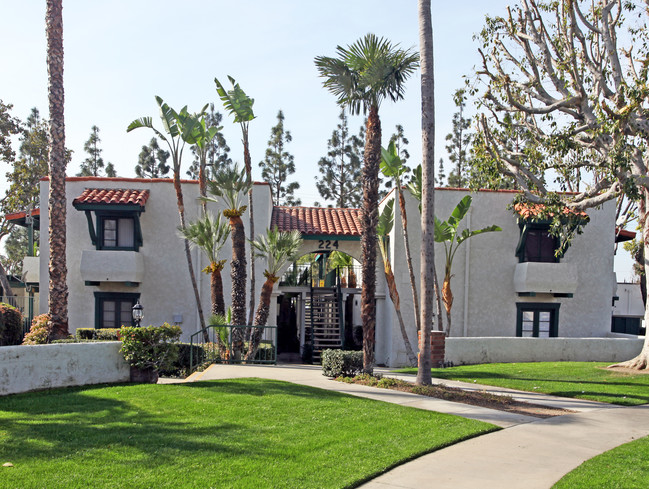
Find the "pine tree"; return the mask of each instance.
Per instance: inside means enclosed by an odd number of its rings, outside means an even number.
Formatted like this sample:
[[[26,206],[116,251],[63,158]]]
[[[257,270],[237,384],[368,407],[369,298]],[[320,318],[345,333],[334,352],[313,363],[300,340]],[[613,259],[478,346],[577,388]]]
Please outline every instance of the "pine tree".
[[[321,158],[318,163],[320,177],[316,176],[316,186],[323,199],[335,202],[336,206],[341,208],[350,207],[359,207],[362,201],[361,178],[362,153],[365,139],[355,136],[350,136],[346,111],[342,109],[339,116],[340,121],[327,143],[327,156]]]
[[[455,164],[455,169],[450,172],[448,176],[448,186],[458,188],[468,187],[469,181],[467,174],[469,147],[474,136],[468,131],[472,119],[464,117],[464,110],[466,106],[466,95],[464,89],[457,89],[453,96],[456,107],[458,107],[458,112],[454,113],[452,121],[452,132],[446,136],[447,145],[446,150],[449,155],[449,160]]]
[[[136,175],[140,178],[161,178],[166,176],[170,170],[170,166],[166,164],[170,155],[169,152],[164,150],[159,147],[157,139],[153,137],[148,145],[143,145],[138,158],[138,162],[135,168]]]
[[[435,179],[436,184],[438,187],[442,187],[446,186],[444,181],[446,177],[444,167],[443,160],[444,159],[440,157],[438,170]]]
[[[112,163],[105,163],[100,154],[104,151],[98,146],[101,141],[99,134],[99,128],[94,124],[91,129],[91,133],[89,138],[84,144],[84,150],[89,156],[80,164],[80,171],[76,176],[92,176],[96,177],[103,176],[104,170],[107,177],[115,177],[116,173]]]
[[[394,143],[399,157],[400,158],[405,169],[405,173],[401,176],[401,182],[405,185],[410,181],[411,175],[410,176],[411,168],[406,165],[406,161],[409,159],[410,155],[406,147],[409,143],[409,141],[405,136],[403,126],[398,123],[395,127],[396,132],[391,135],[389,142]],[[387,179],[385,183],[385,188],[390,191],[393,183],[391,179]],[[384,194],[380,197],[383,198]]]
[[[212,175],[220,169],[231,168],[233,163],[229,156],[230,148],[227,144],[226,140],[220,129],[209,145],[207,152],[207,180],[212,179]],[[220,112],[216,111],[213,103],[210,103],[209,110],[205,115],[208,128],[213,127],[221,127],[223,116]],[[194,155],[194,159],[186,173],[189,178],[194,179],[198,179],[199,171],[199,163],[198,154],[194,145],[191,149]]]
[[[299,188],[299,183],[295,182],[287,183],[287,178],[295,172],[294,156],[285,150],[285,145],[293,140],[289,131],[284,130],[284,117],[283,113],[280,109],[277,116],[278,123],[271,130],[271,134],[266,152],[265,159],[258,164],[262,170],[262,177],[271,187],[274,205],[300,205],[301,201],[294,197],[294,191]]]

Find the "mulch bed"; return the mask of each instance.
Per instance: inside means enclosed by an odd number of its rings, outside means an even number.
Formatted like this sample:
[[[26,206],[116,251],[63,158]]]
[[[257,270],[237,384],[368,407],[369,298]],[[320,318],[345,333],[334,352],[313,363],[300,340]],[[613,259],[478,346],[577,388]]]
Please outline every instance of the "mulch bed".
[[[577,411],[549,407],[515,400],[511,396],[491,394],[487,392],[469,391],[440,384],[429,386],[417,386],[406,381],[385,377],[377,377],[366,375],[359,375],[355,377],[339,377],[334,380],[344,382],[389,389],[442,399],[449,401],[456,402],[519,414],[541,418],[546,418],[568,414],[573,414]]]

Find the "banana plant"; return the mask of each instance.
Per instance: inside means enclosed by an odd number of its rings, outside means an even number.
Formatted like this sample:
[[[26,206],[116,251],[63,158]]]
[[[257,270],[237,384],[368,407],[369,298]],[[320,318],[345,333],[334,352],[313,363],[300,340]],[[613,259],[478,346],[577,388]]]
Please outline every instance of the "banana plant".
[[[477,230],[473,230],[465,229],[458,233],[460,223],[469,211],[472,201],[472,197],[468,194],[460,201],[452,212],[447,221],[442,221],[435,217],[435,223],[434,236],[435,242],[443,243],[445,248],[445,273],[442,291],[442,297],[447,315],[447,324],[446,335],[449,336],[451,328],[451,310],[453,302],[453,295],[451,290],[452,266],[453,260],[459,246],[468,239],[474,236],[488,232],[493,232],[502,230],[499,226],[493,225]]]
[[[393,179],[399,204],[404,242],[406,261],[409,274],[411,290],[412,294],[416,326],[418,331],[420,330],[420,323],[419,302],[416,283],[411,254],[409,240],[407,215],[405,201],[402,190],[401,176],[409,170],[403,163],[393,140],[389,145],[387,149],[381,148],[382,159],[380,165],[380,169],[384,176]]]
[[[196,152],[199,159],[199,194],[202,198],[206,197],[207,181],[206,175],[207,157],[207,153],[211,142],[222,128],[222,126],[209,126],[207,120],[207,116],[204,108],[202,112],[198,114],[194,114],[189,117],[192,119],[192,132],[183,138],[188,144],[195,145],[197,150]],[[202,201],[203,215],[207,212],[205,199]]]
[[[249,148],[249,122],[256,117],[253,110],[254,100],[247,95],[233,77],[227,76],[233,88],[228,92],[216,77],[214,80],[216,85],[216,90],[225,108],[234,118],[234,123],[239,123],[242,131],[242,139],[244,151],[244,161],[247,177],[252,183],[252,173],[251,158]],[[252,248],[250,251],[251,271],[249,314],[248,324],[252,324],[255,307],[254,297],[255,289],[255,262]],[[250,241],[255,241],[254,220],[254,213],[252,193],[252,186],[249,192]]]
[[[388,287],[389,294],[394,306],[406,350],[407,357],[411,366],[417,366],[417,360],[407,334],[400,307],[400,299],[390,261],[389,252],[389,236],[394,224],[394,199],[387,203],[379,217],[377,228],[378,241],[384,268],[384,273]]]

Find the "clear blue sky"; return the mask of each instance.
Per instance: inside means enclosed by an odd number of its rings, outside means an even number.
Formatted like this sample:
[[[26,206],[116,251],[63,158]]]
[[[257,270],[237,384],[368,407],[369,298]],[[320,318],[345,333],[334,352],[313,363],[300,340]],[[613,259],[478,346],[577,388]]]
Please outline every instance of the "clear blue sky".
[[[297,170],[294,176],[301,186],[297,193],[305,206],[322,200],[314,185],[318,159],[326,154],[326,143],[339,119],[334,97],[323,88],[312,59],[318,55],[335,55],[336,45],[348,45],[370,31],[406,48],[418,48],[417,8],[415,0],[332,0],[325,2],[288,0],[264,1],[189,0],[184,2],[164,0],[63,1],[64,17],[66,146],[75,152],[67,174],[74,175],[84,157],[83,146],[93,125],[99,126],[104,159],[114,164],[119,176],[132,176],[141,146],[150,140],[152,132],[142,129],[126,134],[126,127],[133,119],[150,114],[158,124],[154,95],[159,95],[175,109],[187,104],[194,112],[210,101],[220,107],[213,80],[216,76],[224,83],[231,74],[255,101],[256,119],[249,125],[254,178],[260,179],[258,164],[263,158],[268,138],[279,108],[285,113],[285,127],[292,132],[293,142],[286,148],[294,155]],[[13,114],[24,120],[33,106],[48,118],[44,0],[0,0],[0,16],[3,20],[0,32],[0,67],[0,100],[14,105]],[[463,75],[470,75],[480,59],[472,36],[481,29],[486,14],[503,14],[512,0],[465,0],[456,2],[432,1],[435,50],[436,104],[436,161],[447,158],[443,139],[450,131],[453,111],[452,93],[463,84]],[[397,103],[385,101],[380,110],[385,143],[398,123],[402,125],[410,142],[411,166],[418,164],[421,151],[419,73],[407,85],[405,99]],[[239,127],[226,118],[223,131],[236,161],[243,161]],[[356,133],[362,118],[351,118],[350,129]],[[626,264],[617,279],[627,278]]]

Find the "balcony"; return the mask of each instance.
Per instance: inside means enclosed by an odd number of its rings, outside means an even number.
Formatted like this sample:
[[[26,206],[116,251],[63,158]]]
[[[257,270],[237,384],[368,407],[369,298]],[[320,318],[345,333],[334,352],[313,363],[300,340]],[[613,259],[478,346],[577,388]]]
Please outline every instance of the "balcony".
[[[514,276],[514,288],[517,293],[536,293],[567,294],[572,294],[576,291],[578,283],[578,275],[576,265],[569,263],[553,263],[531,262],[525,262],[516,264]]]
[[[144,263],[142,254],[135,251],[83,250],[80,265],[81,278],[86,282],[94,283],[107,282],[119,282],[135,284],[142,282],[144,275]]]
[[[23,281],[27,284],[38,284],[40,276],[40,257],[36,256],[26,256],[23,261]]]

